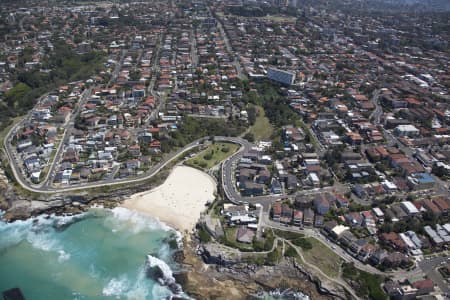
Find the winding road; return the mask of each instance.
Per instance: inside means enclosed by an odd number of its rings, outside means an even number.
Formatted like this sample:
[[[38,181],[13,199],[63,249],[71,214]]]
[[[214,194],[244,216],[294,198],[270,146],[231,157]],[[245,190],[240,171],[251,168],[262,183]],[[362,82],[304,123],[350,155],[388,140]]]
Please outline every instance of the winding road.
[[[52,187],[45,182],[40,186],[35,186],[26,181],[21,174],[19,167],[15,162],[10,151],[11,150],[8,144],[9,136],[13,131],[12,129],[4,141],[5,152],[10,162],[11,168],[17,182],[21,187],[29,191],[37,193],[50,194],[74,191],[83,190],[101,187],[132,183],[137,183],[151,178],[156,175],[159,171],[184,153],[197,147],[208,138],[199,139],[187,145],[183,148],[171,154],[156,165],[146,174],[142,176],[130,179],[111,179],[98,182],[94,182],[76,186],[68,187]],[[234,138],[230,138],[231,141]]]

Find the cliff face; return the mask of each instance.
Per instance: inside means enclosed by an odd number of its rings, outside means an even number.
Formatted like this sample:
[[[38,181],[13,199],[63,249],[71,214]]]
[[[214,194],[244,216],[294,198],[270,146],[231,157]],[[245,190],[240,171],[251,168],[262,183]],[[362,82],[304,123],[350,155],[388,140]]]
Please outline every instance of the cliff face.
[[[291,259],[283,259],[275,266],[256,265],[244,263],[227,264],[226,266],[220,266],[213,264],[205,264],[198,253],[202,252],[194,240],[185,245],[183,263],[185,267],[186,271],[182,277],[182,284],[185,292],[196,299],[252,299],[251,295],[254,295],[262,291],[269,291],[277,289],[291,289],[295,291],[299,291],[307,295],[312,299],[334,299],[336,298],[325,291],[319,291],[316,282],[310,280],[307,274],[298,268]]]

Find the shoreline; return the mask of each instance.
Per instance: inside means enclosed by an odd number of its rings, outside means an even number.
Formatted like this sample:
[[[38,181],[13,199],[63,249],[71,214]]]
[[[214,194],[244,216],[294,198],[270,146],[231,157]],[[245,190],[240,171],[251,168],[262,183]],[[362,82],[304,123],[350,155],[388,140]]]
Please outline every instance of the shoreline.
[[[192,232],[201,214],[206,208],[207,203],[214,200],[217,189],[216,182],[206,173],[194,168],[186,166],[177,166],[172,169],[170,174],[163,184],[148,191],[140,192],[132,195],[117,206],[140,212],[157,219],[178,231],[184,236]]]

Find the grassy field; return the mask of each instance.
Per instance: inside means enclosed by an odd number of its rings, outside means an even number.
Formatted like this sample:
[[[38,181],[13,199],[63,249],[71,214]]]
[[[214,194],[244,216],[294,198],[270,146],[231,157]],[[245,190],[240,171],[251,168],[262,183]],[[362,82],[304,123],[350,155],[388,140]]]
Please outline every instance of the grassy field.
[[[256,119],[255,124],[249,128],[249,133],[253,134],[256,141],[267,140],[269,140],[274,131],[273,127],[270,123],[268,118],[265,115],[264,109],[262,107],[258,106],[256,107],[258,112]]]
[[[311,264],[315,265],[319,268],[326,274],[331,277],[337,277],[339,274],[339,270],[342,263],[342,259],[338,256],[330,249],[321,242],[314,238],[306,238],[307,241],[312,244],[312,249],[306,250],[303,251],[303,255],[306,261]]]
[[[186,164],[196,167],[204,169],[209,169],[214,166],[218,164],[234,153],[239,149],[239,145],[231,143],[215,143],[210,145],[204,150],[192,158],[186,161]]]

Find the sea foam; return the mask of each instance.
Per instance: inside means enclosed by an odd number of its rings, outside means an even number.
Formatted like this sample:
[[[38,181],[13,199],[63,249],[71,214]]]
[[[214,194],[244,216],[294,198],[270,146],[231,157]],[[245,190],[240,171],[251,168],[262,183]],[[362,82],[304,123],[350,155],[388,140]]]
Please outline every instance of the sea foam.
[[[58,240],[56,236],[56,229],[67,224],[70,224],[84,217],[84,215],[70,216],[40,215],[42,216],[35,217],[25,220],[19,220],[9,223],[0,220],[0,248],[4,248],[16,245],[23,241],[27,241],[33,248],[48,252],[54,252],[58,253],[58,262],[64,262],[70,258],[70,254],[65,251],[63,245]]]
[[[143,231],[154,230],[175,231],[173,228],[155,218],[152,217],[133,210],[129,210],[128,208],[117,207],[110,210],[113,214],[112,218],[116,221],[114,225],[121,226],[125,224],[131,225],[132,233],[138,233]],[[128,230],[131,228],[127,228]]]
[[[129,284],[128,279],[124,276],[123,276],[119,278],[112,278],[102,290],[102,294],[105,296],[112,296],[118,298],[119,298],[127,291]]]
[[[150,268],[159,268],[159,269],[162,273],[162,278],[158,278],[157,280],[163,285],[167,285],[175,283],[175,278],[173,277],[173,273],[171,269],[167,263],[160,259],[151,255],[147,255],[147,267]]]

